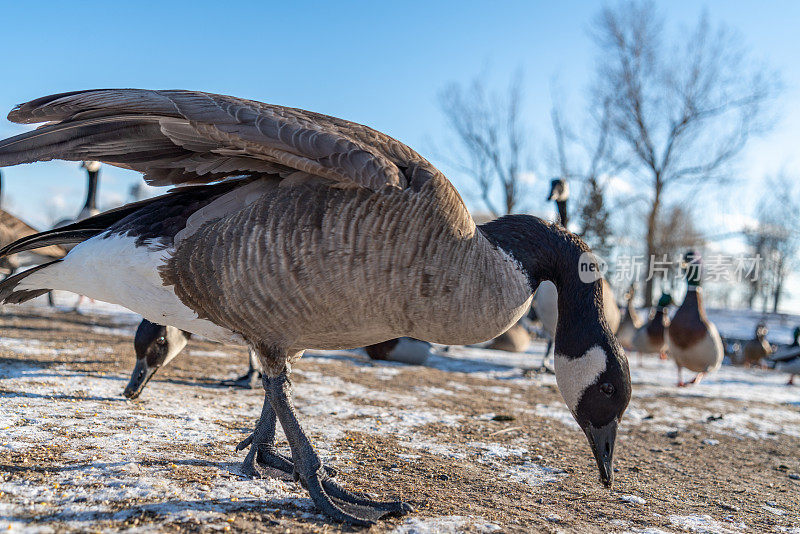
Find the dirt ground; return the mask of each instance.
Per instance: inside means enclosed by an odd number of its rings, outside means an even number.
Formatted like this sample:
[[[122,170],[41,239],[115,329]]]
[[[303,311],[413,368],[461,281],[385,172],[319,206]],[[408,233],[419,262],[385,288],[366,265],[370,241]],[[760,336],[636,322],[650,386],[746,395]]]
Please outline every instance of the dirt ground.
[[[652,359],[634,374],[634,399],[621,429],[616,456],[617,477],[612,491],[601,487],[587,443],[562,403],[552,376],[524,372],[539,362],[538,355],[494,355],[488,350],[453,348],[422,368],[372,362],[358,352],[310,352],[296,365],[295,396],[300,415],[318,450],[346,487],[411,502],[417,511],[403,518],[385,520],[369,532],[762,532],[800,532],[800,389],[783,386],[785,378],[758,371],[724,370],[703,389],[674,389],[671,366]],[[126,401],[121,394],[133,365],[132,334],[136,319],[116,314],[53,312],[41,306],[7,307],[0,320],[0,528],[10,531],[138,531],[328,532],[360,530],[327,521],[316,512],[300,487],[291,482],[246,479],[238,473],[244,454],[234,449],[254,425],[264,395],[257,391],[222,389],[216,382],[240,374],[246,366],[246,350],[196,340],[149,384],[139,401]]]

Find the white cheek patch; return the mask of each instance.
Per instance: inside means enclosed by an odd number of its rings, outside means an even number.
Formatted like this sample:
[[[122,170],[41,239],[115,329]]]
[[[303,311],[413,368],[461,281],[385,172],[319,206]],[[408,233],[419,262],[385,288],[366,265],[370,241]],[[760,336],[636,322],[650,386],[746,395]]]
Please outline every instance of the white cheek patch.
[[[166,328],[166,338],[169,348],[165,361],[162,364],[162,366],[167,364],[179,354],[187,344],[188,342],[182,331],[174,327],[168,326]]]
[[[575,413],[578,404],[585,390],[606,370],[607,356],[604,350],[600,347],[595,345],[579,358],[571,359],[561,354],[555,354],[555,371],[557,384],[563,399],[571,411]]]

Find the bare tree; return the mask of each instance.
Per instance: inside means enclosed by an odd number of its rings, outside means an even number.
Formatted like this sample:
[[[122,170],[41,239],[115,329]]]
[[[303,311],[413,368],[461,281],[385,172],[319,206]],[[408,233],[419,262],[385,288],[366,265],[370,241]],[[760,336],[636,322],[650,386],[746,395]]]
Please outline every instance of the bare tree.
[[[663,261],[659,269],[653,269],[652,283],[661,280],[663,288],[672,290],[674,281],[681,278],[680,273],[680,262],[687,251],[692,250],[699,251],[705,244],[702,234],[697,228],[691,215],[682,204],[678,203],[665,207],[659,214],[654,246],[654,255],[655,261]]]
[[[747,230],[747,240],[751,247],[753,255],[761,258],[760,273],[748,281],[749,286],[748,303],[752,309],[757,297],[761,297],[763,310],[767,311],[771,305],[772,312],[777,312],[784,294],[786,279],[797,265],[798,239],[795,234],[800,222],[800,203],[797,198],[793,180],[783,175],[767,181],[766,192],[760,201],[758,207],[758,222],[756,226]]]
[[[488,210],[495,216],[513,212],[519,209],[523,186],[521,176],[526,148],[526,138],[521,122],[522,77],[519,73],[513,77],[506,95],[490,93],[484,83],[485,76],[478,76],[468,85],[450,84],[439,94],[439,105],[456,140],[447,162],[471,178],[477,188],[478,195]],[[503,206],[497,207],[495,199],[498,192],[503,200]]]
[[[779,84],[760,67],[752,65],[733,34],[724,29],[712,30],[707,17],[702,16],[693,30],[680,39],[676,47],[667,46],[663,37],[664,22],[652,3],[647,1],[627,1],[614,8],[603,8],[597,18],[594,35],[600,53],[593,99],[599,102],[608,102],[611,134],[628,150],[635,168],[631,174],[642,181],[650,191],[648,212],[646,219],[646,255],[648,260],[655,254],[660,212],[668,191],[679,185],[695,185],[726,179],[735,159],[752,136],[767,129],[763,106],[777,92]],[[652,304],[652,279],[645,287],[646,304]]]

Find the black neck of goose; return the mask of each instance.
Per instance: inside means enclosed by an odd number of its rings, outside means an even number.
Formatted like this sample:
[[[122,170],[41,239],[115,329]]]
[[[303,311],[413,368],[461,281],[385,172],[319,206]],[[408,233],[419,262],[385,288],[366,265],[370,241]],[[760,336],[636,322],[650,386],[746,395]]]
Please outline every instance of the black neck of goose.
[[[556,202],[559,215],[559,223],[562,227],[567,228],[568,221],[567,210],[567,200],[560,200]]]
[[[589,283],[582,282],[579,273],[581,255],[590,250],[579,238],[559,226],[528,215],[508,215],[482,225],[480,229],[490,242],[508,253],[520,264],[527,274],[532,290],[536,289],[542,280],[553,281],[558,293],[558,323],[556,331],[556,350],[563,354],[573,356],[582,355],[601,338],[611,335],[603,316],[602,307],[602,286],[599,280]]]
[[[98,186],[99,171],[87,171],[88,177],[88,186],[87,197],[86,202],[83,208],[85,210],[96,210],[96,204]]]

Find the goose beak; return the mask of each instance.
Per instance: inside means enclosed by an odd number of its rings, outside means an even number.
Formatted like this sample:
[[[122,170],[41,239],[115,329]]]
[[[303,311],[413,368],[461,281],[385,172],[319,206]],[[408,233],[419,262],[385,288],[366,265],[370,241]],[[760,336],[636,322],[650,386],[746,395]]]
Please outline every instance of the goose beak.
[[[588,439],[598,466],[600,479],[604,486],[611,487],[613,482],[613,454],[616,438],[618,422],[615,420],[610,423],[602,427],[596,428],[588,424],[584,431]]]
[[[132,374],[130,380],[123,393],[124,396],[129,399],[136,399],[141,393],[143,389],[155,373],[158,368],[156,367],[150,368],[147,364],[145,359],[138,359]]]

